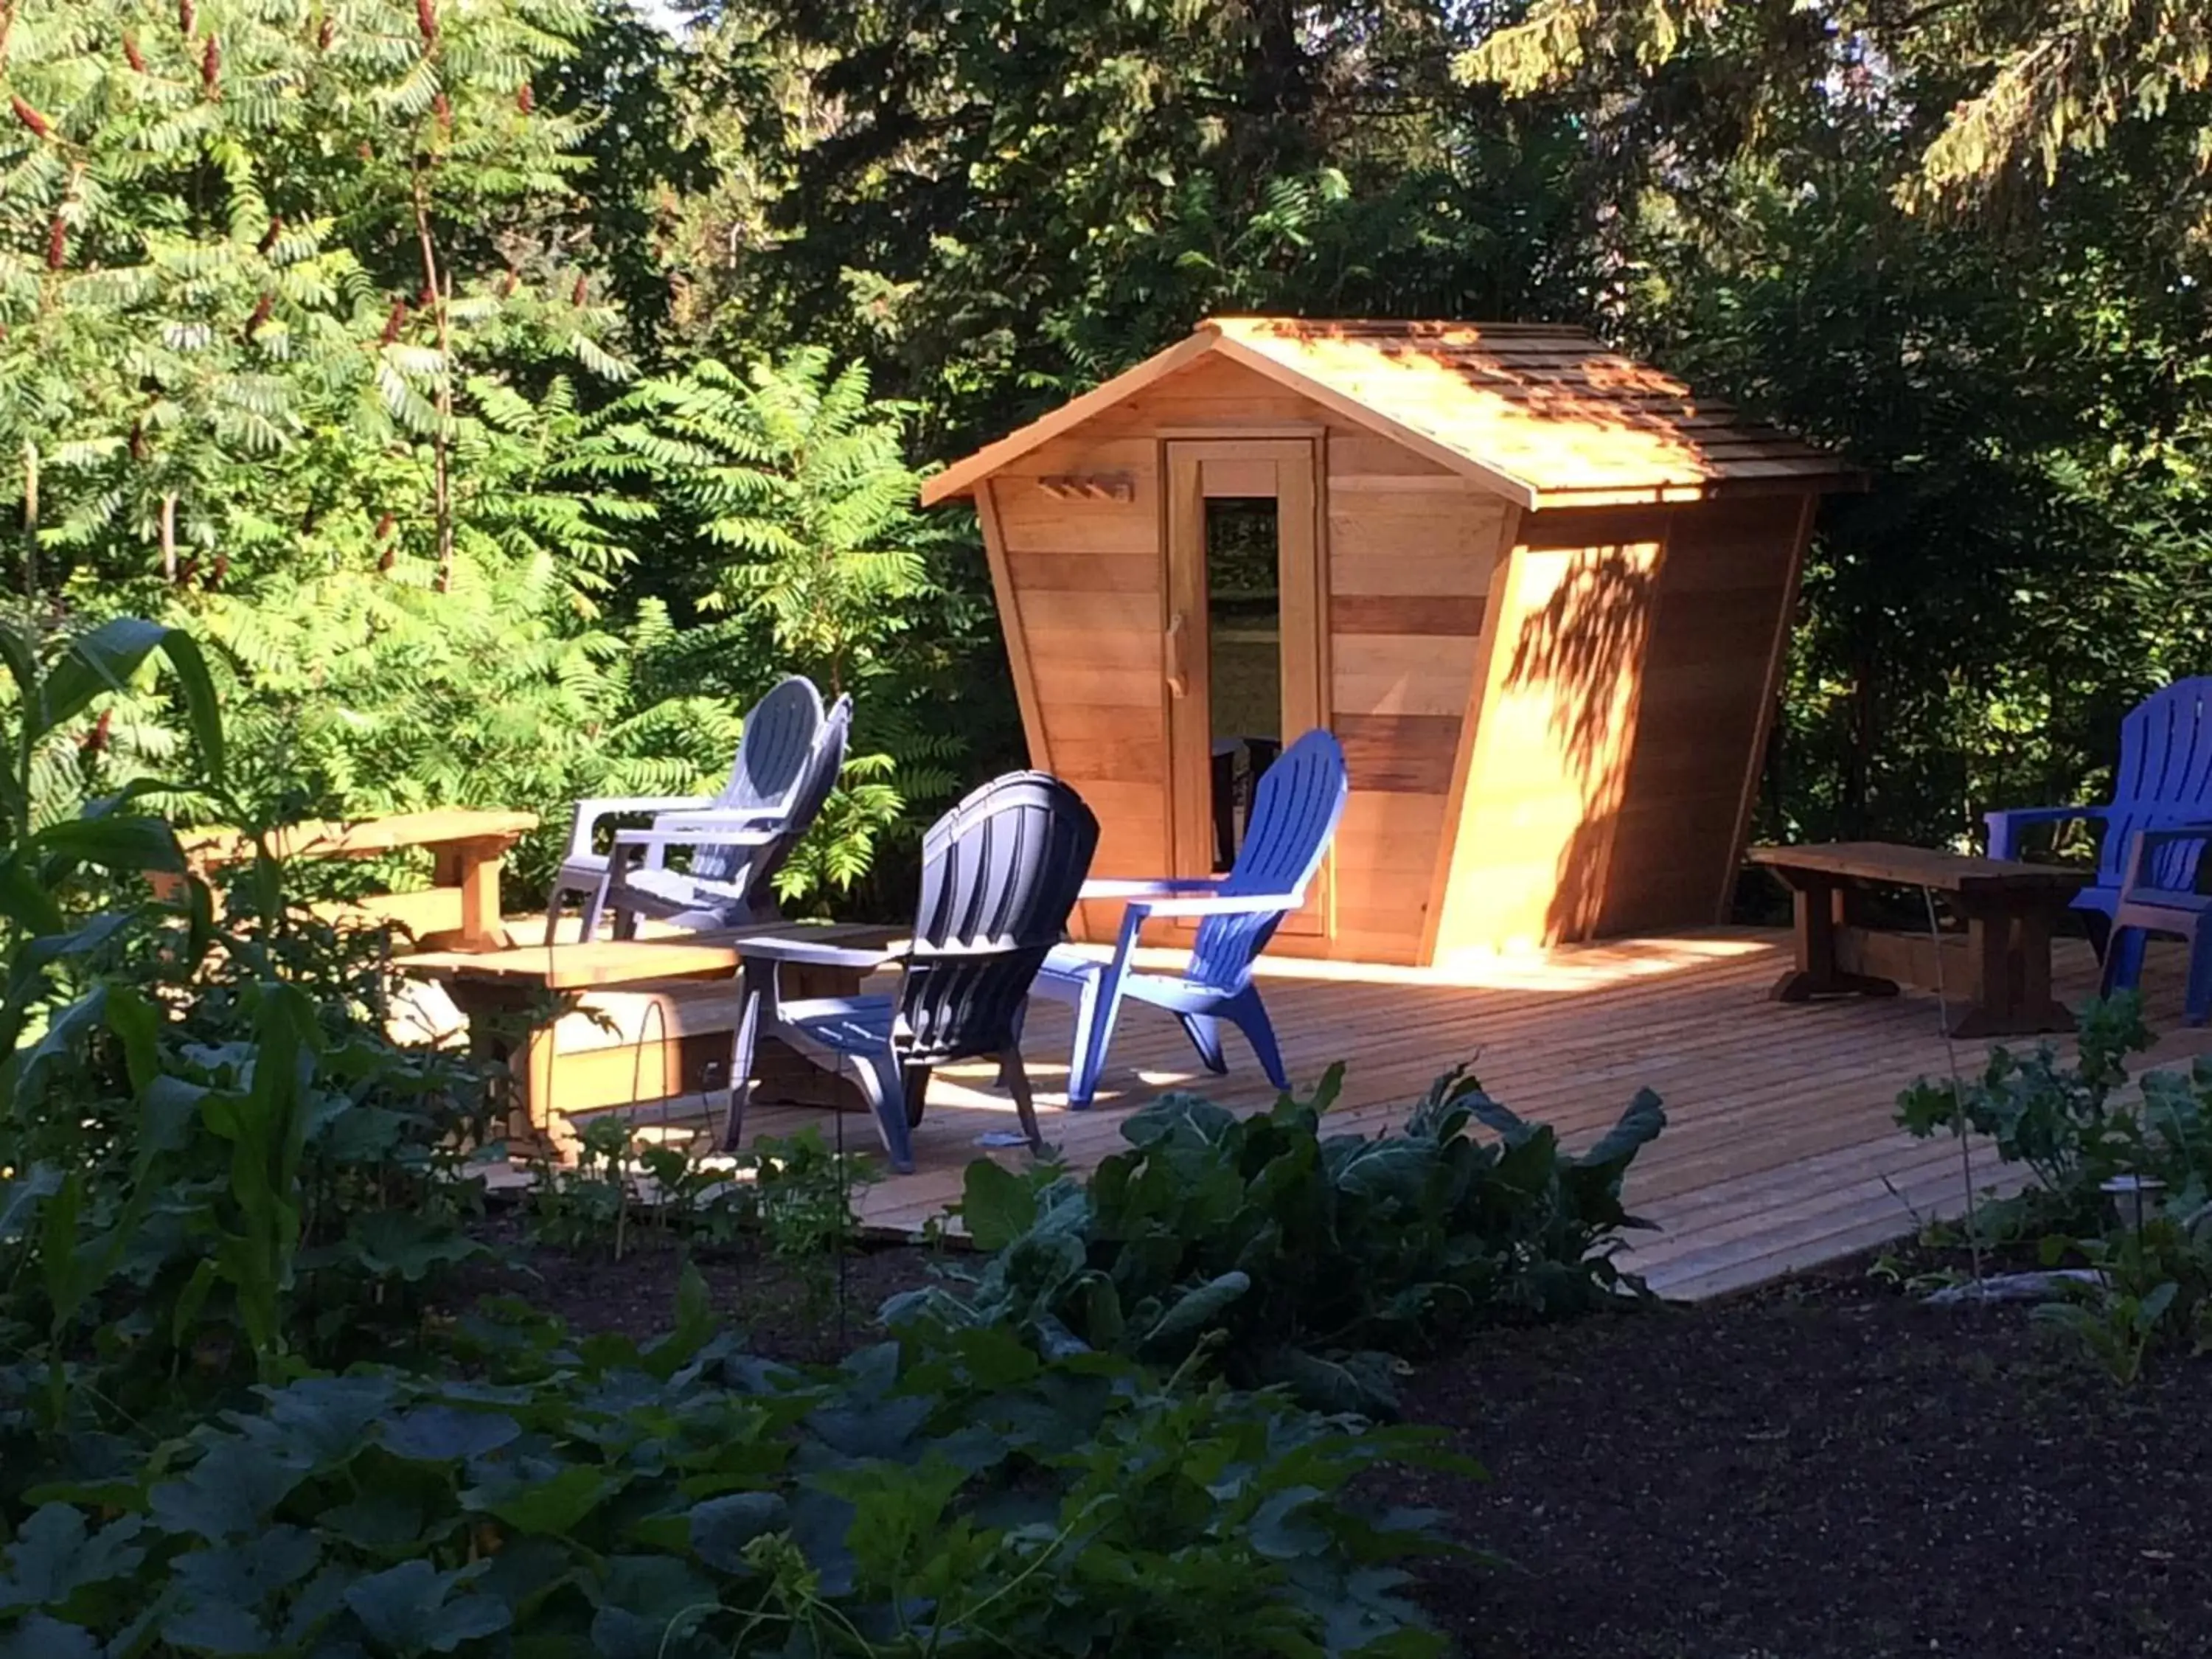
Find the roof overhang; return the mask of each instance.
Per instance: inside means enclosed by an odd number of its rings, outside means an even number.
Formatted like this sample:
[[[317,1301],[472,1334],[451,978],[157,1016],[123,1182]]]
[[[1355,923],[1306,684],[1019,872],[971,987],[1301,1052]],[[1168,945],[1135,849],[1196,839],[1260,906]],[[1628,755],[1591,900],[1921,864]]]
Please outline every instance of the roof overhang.
[[[1545,489],[1498,466],[1485,464],[1428,433],[1392,417],[1352,394],[1245,343],[1215,320],[1208,320],[1186,338],[923,481],[920,499],[925,507],[972,495],[978,483],[1135,395],[1211,356],[1219,356],[1285,388],[1528,509],[1670,504],[1757,493],[1823,493],[1869,488],[1868,476],[1841,465],[1795,467],[1765,478],[1686,477],[1609,489]]]

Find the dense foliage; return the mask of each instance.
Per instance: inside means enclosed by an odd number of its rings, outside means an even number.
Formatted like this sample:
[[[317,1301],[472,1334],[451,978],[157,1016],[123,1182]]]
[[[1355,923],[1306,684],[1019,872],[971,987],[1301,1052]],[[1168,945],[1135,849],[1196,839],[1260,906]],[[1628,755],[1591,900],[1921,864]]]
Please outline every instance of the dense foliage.
[[[975,1243],[992,1253],[979,1269],[948,1268],[948,1283],[898,1298],[885,1310],[892,1323],[1019,1329],[1045,1354],[1116,1350],[1164,1364],[1214,1364],[1243,1386],[1282,1385],[1316,1408],[1387,1415],[1395,1409],[1394,1372],[1401,1358],[1427,1352],[1482,1320],[1568,1316],[1638,1286],[1612,1263],[1622,1229],[1640,1225],[1620,1201],[1628,1165],[1665,1124],[1657,1097],[1640,1093],[1611,1133],[1581,1154],[1564,1154],[1551,1128],[1524,1122],[1458,1073],[1441,1078],[1397,1132],[1323,1133],[1339,1074],[1333,1072],[1310,1101],[1285,1097],[1271,1113],[1241,1118],[1195,1096],[1166,1095],[1122,1124],[1132,1150],[1108,1157],[1086,1182],[1045,1168],[1027,1180],[984,1161],[970,1165],[959,1214]]]
[[[782,669],[800,665],[862,694],[850,787],[789,878],[798,891],[833,894],[863,878],[880,836],[1019,747],[969,526],[914,511],[915,471],[1001,431],[1226,309],[1583,321],[1867,465],[1875,489],[1826,514],[1763,807],[1768,831],[1966,835],[1982,807],[2093,787],[2130,701],[2208,658],[2208,127],[2203,21],[2164,0],[2078,9],[2037,0],[1914,7],[1605,0],[931,8],[879,0],[715,0],[672,33],[613,0],[24,0],[0,33],[0,535],[16,614],[40,635],[131,611],[195,627],[230,704],[246,805],[361,811],[453,801],[559,809],[578,793],[692,788],[725,765],[740,709]],[[40,779],[46,811],[162,768],[179,739],[162,696],[82,710],[80,752]]]

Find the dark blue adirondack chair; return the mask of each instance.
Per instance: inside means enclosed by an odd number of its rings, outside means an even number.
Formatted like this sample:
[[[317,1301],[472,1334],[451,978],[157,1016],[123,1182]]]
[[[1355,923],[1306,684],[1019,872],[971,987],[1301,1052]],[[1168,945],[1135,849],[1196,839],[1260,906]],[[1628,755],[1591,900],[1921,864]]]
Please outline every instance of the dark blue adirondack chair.
[[[1084,887],[1083,898],[1128,901],[1115,955],[1103,963],[1065,947],[1051,951],[1037,977],[1034,994],[1074,1003],[1078,1011],[1067,1097],[1073,1107],[1091,1104],[1124,997],[1160,1006],[1177,1016],[1206,1067],[1217,1074],[1227,1071],[1218,1025],[1224,1019],[1243,1031],[1272,1084],[1280,1090],[1289,1086],[1273,1028],[1252,974],[1253,964],[1285,917],[1298,909],[1325,855],[1348,796],[1348,779],[1342,750],[1329,732],[1306,732],[1276,759],[1258,781],[1243,844],[1228,874],[1214,878],[1093,882]],[[1130,963],[1143,924],[1156,916],[1200,918],[1189,961],[1181,976],[1133,972]]]
[[[1040,772],[1007,774],[976,789],[937,822],[925,836],[921,897],[913,937],[900,953],[860,951],[813,944],[789,932],[744,942],[744,994],[733,1050],[734,1092],[724,1144],[734,1149],[750,1086],[755,1035],[763,1030],[837,1061],[852,1059],[895,1170],[913,1170],[911,1129],[921,1121],[929,1076],[935,1067],[975,1057],[995,1058],[1029,1145],[1042,1145],[1030,1085],[1019,1050],[1019,1015],[1039,967],[1060,938],[1090,866],[1099,830],[1091,810],[1067,784]],[[776,971],[784,962],[871,969],[898,963],[902,970],[896,994],[781,1001]]]
[[[611,896],[617,861],[631,866],[634,901],[625,927],[633,932],[637,914],[678,915],[720,902],[721,908],[744,908],[763,853],[774,853],[777,832],[788,828],[822,756],[827,725],[819,693],[809,680],[793,676],[780,683],[747,714],[729,781],[716,796],[592,798],[577,803],[569,845],[548,898],[546,943],[554,943],[564,900],[581,901],[584,940],[594,938]],[[653,814],[659,840],[649,844],[632,831],[608,854],[594,850],[599,826],[608,817]],[[690,871],[666,872],[665,852],[673,844],[696,848]],[[713,888],[702,903],[678,884],[691,876]],[[705,829],[722,832],[713,838],[697,832]]]
[[[1990,857],[2012,860],[2019,855],[2022,830],[2031,826],[2086,819],[2103,825],[2097,876],[2072,902],[2089,920],[2092,939],[2121,986],[2134,986],[2139,977],[2143,946],[2143,930],[2132,928],[2124,939],[2115,935],[2112,927],[2141,831],[2212,819],[2212,677],[2183,679],[2145,699],[2122,723],[2119,763],[2112,801],[2106,805],[2005,810],[1987,814]],[[2182,836],[2152,848],[2143,884],[2166,893],[2193,891],[2203,845]]]

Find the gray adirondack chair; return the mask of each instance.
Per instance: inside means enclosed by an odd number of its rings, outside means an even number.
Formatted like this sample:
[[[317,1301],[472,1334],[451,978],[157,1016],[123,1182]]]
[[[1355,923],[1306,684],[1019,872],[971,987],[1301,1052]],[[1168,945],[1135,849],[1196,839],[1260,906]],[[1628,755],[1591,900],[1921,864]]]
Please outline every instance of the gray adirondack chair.
[[[2145,930],[2136,926],[2114,933],[2112,924],[2124,890],[2131,884],[2169,893],[2193,890],[2203,846],[2203,838],[2161,837],[2147,850],[2148,859],[2130,875],[2142,832],[2212,820],[2212,677],[2179,680],[2145,700],[2124,720],[2112,799],[2105,805],[2009,809],[1987,813],[1990,857],[2016,859],[2026,828],[2082,819],[2103,825],[2096,879],[2072,901],[2089,921],[2092,941],[2108,961],[2108,983],[2133,987],[2140,975]]]
[[[836,1065],[851,1060],[894,1170],[906,1174],[914,1169],[911,1129],[920,1123],[932,1070],[972,1057],[996,1058],[1028,1144],[1042,1145],[1032,1093],[1019,1049],[1020,1011],[1045,956],[1060,939],[1095,851],[1099,826],[1089,808],[1068,785],[1042,772],[1005,775],[975,790],[938,821],[925,836],[920,902],[912,938],[901,952],[855,950],[807,941],[798,928],[744,942],[743,1006],[733,1041],[732,1103],[723,1144],[734,1148],[741,1131],[757,1037],[771,1033]],[[902,970],[896,994],[781,1001],[778,990],[779,966],[785,962],[870,969],[897,963]]]
[[[842,696],[829,713],[781,818],[755,822],[745,809],[674,812],[657,817],[649,828],[617,832],[606,905],[614,914],[617,937],[635,937],[640,920],[649,916],[693,929],[721,928],[780,920],[781,911],[773,881],[817,818],[837,781],[848,748],[851,713],[850,698]],[[665,862],[669,849],[692,848],[689,867],[677,871]]]
[[[546,943],[553,944],[565,900],[581,902],[584,940],[594,939],[612,894],[617,860],[631,866],[628,927],[642,914],[675,915],[757,902],[756,875],[769,864],[780,868],[798,836],[783,835],[804,808],[800,836],[821,807],[817,798],[809,808],[805,798],[819,781],[829,724],[817,689],[804,678],[792,677],[776,685],[747,714],[729,782],[715,796],[591,798],[577,803],[568,847],[548,898]],[[614,848],[603,854],[594,846],[601,827],[610,818],[651,814],[658,841],[640,842],[637,832],[616,832]],[[696,848],[689,871],[667,871],[665,854],[672,845]],[[841,726],[835,760],[828,762],[831,784],[844,752]],[[696,890],[689,884],[693,878],[708,886]]]

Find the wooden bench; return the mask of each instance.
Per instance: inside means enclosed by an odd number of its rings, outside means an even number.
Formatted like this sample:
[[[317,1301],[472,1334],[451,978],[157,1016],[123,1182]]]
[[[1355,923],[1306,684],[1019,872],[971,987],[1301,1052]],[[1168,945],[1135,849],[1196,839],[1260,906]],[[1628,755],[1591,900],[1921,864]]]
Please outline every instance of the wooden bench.
[[[278,860],[374,857],[417,848],[434,854],[434,884],[427,889],[313,906],[313,913],[332,924],[371,927],[390,924],[419,943],[447,943],[470,951],[493,950],[508,944],[500,908],[500,880],[504,855],[517,839],[538,827],[538,818],[531,812],[444,809],[350,822],[307,822],[275,830],[268,837],[270,851]],[[237,830],[217,828],[180,830],[179,838],[191,876],[212,888],[215,872],[258,857],[254,838]],[[184,878],[161,873],[152,878],[157,895],[173,896]]]
[[[2051,925],[2090,875],[2083,872],[1878,842],[1751,848],[1751,861],[1771,869],[1791,889],[1795,908],[1796,963],[1769,994],[1776,1001],[1794,1002],[1828,994],[1895,995],[1901,983],[1941,992],[1958,1012],[1948,1029],[1954,1037],[1980,1037],[2071,1030],[2073,1015],[2051,995]],[[1888,884],[1938,893],[1966,924],[1963,934],[1881,929],[1870,924],[1865,901],[1869,889]]]
[[[756,933],[793,933],[842,946],[876,949],[903,936],[906,930],[867,924],[775,924],[657,939],[521,946],[490,951],[428,951],[398,957],[396,970],[441,984],[469,1022],[471,1052],[507,1069],[511,1081],[508,1134],[516,1144],[548,1140],[565,1153],[574,1140],[568,1120],[574,1115],[727,1089],[733,1035],[743,1006],[737,982],[746,935]],[[865,1111],[866,1103],[851,1080],[823,1069],[772,1037],[763,1037],[754,1058],[755,1102]],[[793,998],[853,995],[866,975],[848,969],[790,966],[782,970],[785,994]],[[637,993],[625,1026],[610,1036],[594,1027],[592,993]]]

